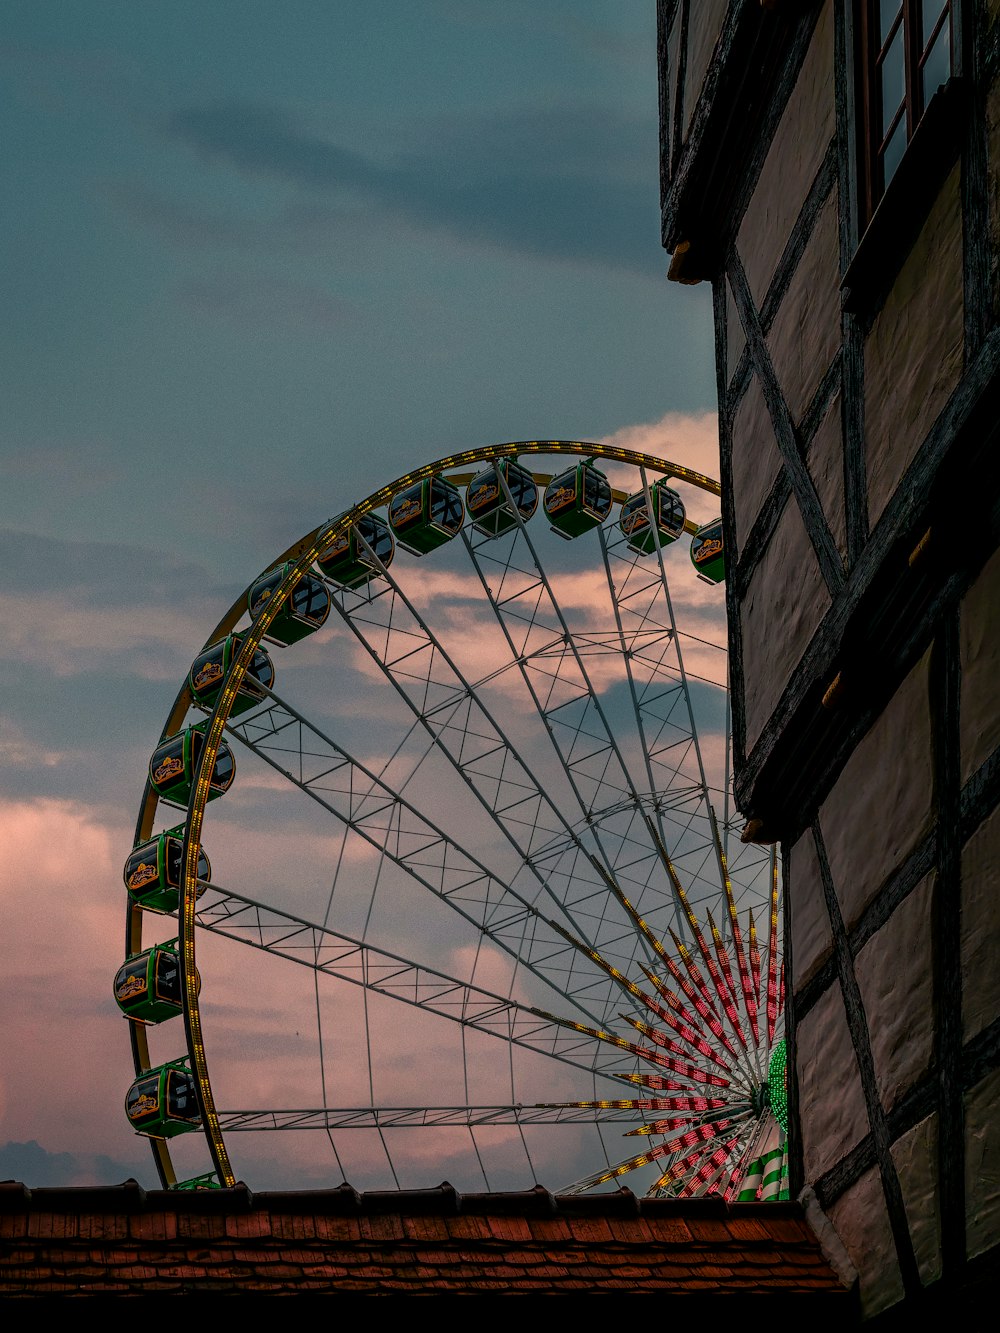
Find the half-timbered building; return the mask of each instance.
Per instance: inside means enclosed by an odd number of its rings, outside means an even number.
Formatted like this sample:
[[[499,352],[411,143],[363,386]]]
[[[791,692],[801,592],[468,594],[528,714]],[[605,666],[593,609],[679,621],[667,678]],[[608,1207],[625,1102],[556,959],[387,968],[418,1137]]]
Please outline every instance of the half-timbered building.
[[[659,0],[663,236],[673,281],[711,284],[714,308],[735,743],[735,786],[748,840],[781,842],[785,881],[793,1193],[816,1197],[853,1259],[866,1316],[978,1290],[1000,1266],[1000,636],[997,631],[1000,596],[1000,330],[997,325],[1000,248],[1000,0]]]

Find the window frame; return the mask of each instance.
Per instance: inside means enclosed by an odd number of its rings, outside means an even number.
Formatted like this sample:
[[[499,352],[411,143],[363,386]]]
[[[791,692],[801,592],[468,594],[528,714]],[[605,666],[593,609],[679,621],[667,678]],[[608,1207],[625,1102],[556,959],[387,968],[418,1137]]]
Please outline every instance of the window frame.
[[[963,71],[969,69],[970,7],[962,0],[950,0],[942,9],[949,14],[952,74],[925,99],[913,104],[913,127],[888,184],[878,194],[872,189],[871,156],[873,92],[881,92],[872,78],[871,61],[865,59],[867,37],[877,16],[876,0],[843,0],[844,44],[847,109],[846,137],[848,142],[846,231],[841,288],[843,309],[867,322],[877,313],[949,172],[961,158],[968,135],[971,89]]]
[[[857,53],[860,92],[858,198],[860,232],[864,231],[886,193],[940,85],[931,90],[924,90],[923,72],[944,23],[949,23],[949,80],[960,74],[961,36],[960,0],[944,0],[931,33],[923,41],[921,0],[900,0],[899,13],[883,43],[877,45],[880,28],[879,0],[858,0]],[[882,121],[882,70],[901,26],[902,30],[904,66],[904,98],[886,128]],[[884,153],[900,124],[905,119],[905,143],[888,181],[884,180]]]

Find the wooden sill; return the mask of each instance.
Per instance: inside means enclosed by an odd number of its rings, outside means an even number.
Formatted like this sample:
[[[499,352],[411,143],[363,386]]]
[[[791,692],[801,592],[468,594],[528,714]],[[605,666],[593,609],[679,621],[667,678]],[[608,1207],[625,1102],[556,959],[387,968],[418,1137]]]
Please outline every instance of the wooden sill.
[[[857,313],[874,314],[880,307],[913,244],[944,181],[961,152],[967,97],[966,83],[954,76],[933,95],[899,164],[862,237],[841,284],[843,309]]]

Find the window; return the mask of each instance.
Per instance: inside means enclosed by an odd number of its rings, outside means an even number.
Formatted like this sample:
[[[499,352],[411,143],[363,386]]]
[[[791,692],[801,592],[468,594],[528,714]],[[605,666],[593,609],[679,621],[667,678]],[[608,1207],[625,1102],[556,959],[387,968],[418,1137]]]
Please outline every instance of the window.
[[[859,38],[862,76],[863,132],[862,226],[870,220],[938,87],[946,83],[954,71],[954,0],[862,0]]]

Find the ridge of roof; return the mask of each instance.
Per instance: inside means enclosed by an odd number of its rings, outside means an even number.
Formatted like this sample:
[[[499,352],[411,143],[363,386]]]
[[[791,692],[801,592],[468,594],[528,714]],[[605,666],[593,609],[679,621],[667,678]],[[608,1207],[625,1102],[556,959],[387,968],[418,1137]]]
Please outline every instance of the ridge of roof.
[[[680,1199],[639,1197],[627,1188],[600,1194],[558,1194],[540,1185],[521,1191],[461,1193],[449,1182],[421,1189],[359,1191],[347,1182],[328,1189],[252,1191],[243,1181],[230,1188],[198,1190],[147,1190],[131,1177],[118,1185],[46,1186],[32,1188],[17,1180],[0,1181],[0,1212],[41,1211],[93,1211],[207,1213],[237,1213],[260,1209],[316,1215],[449,1215],[514,1214],[522,1216],[576,1216],[721,1219],[734,1216],[782,1219],[805,1219],[802,1207],[796,1202],[761,1202],[727,1203],[718,1197]]]

